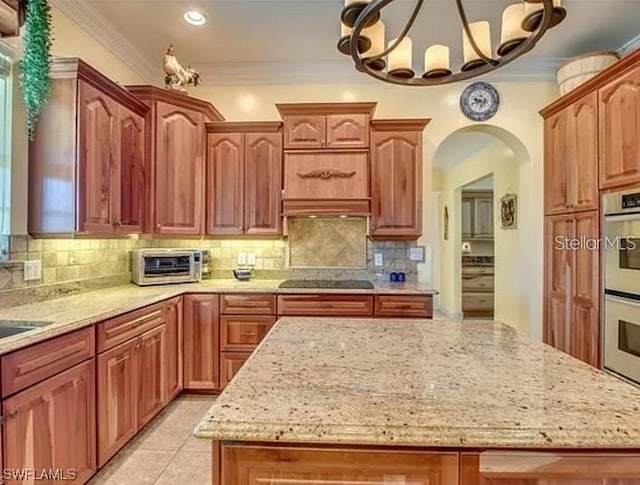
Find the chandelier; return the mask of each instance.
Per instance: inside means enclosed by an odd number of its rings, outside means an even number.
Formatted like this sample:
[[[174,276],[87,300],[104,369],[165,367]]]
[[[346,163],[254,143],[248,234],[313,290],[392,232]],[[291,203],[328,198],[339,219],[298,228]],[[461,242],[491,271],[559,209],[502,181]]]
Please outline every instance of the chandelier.
[[[503,12],[502,19],[501,42],[494,57],[491,43],[490,25],[488,21],[469,22],[461,0],[455,0],[462,28],[463,52],[464,63],[459,72],[452,72],[450,64],[450,48],[444,45],[431,45],[425,49],[423,74],[416,74],[413,68],[412,41],[408,35],[425,1],[417,0],[409,19],[399,36],[386,43],[382,10],[396,0],[345,0],[345,6],[341,13],[341,36],[338,42],[338,51],[353,58],[356,69],[382,81],[404,85],[418,86],[446,84],[465,80],[489,73],[513,61],[533,49],[548,30],[562,22],[566,16],[566,11],[561,5],[561,0],[524,0],[507,6]]]

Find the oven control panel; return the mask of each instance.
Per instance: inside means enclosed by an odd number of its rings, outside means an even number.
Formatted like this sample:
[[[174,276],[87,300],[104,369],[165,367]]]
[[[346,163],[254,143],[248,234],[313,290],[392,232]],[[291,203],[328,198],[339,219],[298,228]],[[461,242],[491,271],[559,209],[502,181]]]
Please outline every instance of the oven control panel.
[[[640,207],[640,192],[637,193],[622,195],[622,209],[631,209]]]

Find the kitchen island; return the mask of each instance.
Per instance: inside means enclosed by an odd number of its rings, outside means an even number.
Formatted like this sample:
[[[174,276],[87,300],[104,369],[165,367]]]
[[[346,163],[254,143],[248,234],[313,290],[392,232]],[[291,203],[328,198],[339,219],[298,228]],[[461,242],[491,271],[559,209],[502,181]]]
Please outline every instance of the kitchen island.
[[[303,484],[522,485],[640,485],[640,390],[497,322],[396,320],[284,318],[279,321],[198,425],[194,435],[213,440],[213,485]]]

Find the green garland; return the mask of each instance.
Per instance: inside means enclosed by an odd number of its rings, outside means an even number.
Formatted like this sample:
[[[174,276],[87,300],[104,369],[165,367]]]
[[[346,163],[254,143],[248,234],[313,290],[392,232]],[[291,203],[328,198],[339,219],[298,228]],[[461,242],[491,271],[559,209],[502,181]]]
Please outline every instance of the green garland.
[[[41,111],[47,102],[51,89],[50,69],[51,65],[50,53],[51,45],[51,11],[48,0],[26,0],[26,6],[25,27],[23,36],[24,44],[24,55],[21,66],[20,79],[27,119],[27,127],[30,141],[34,138],[36,124]]]

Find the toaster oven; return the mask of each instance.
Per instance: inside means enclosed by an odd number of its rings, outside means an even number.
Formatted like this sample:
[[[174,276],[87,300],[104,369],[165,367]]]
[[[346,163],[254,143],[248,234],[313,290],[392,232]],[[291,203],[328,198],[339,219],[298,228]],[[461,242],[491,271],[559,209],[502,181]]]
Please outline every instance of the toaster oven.
[[[203,255],[201,250],[195,249],[141,249],[132,251],[132,281],[140,286],[177,283],[196,282],[202,280],[203,266]]]

